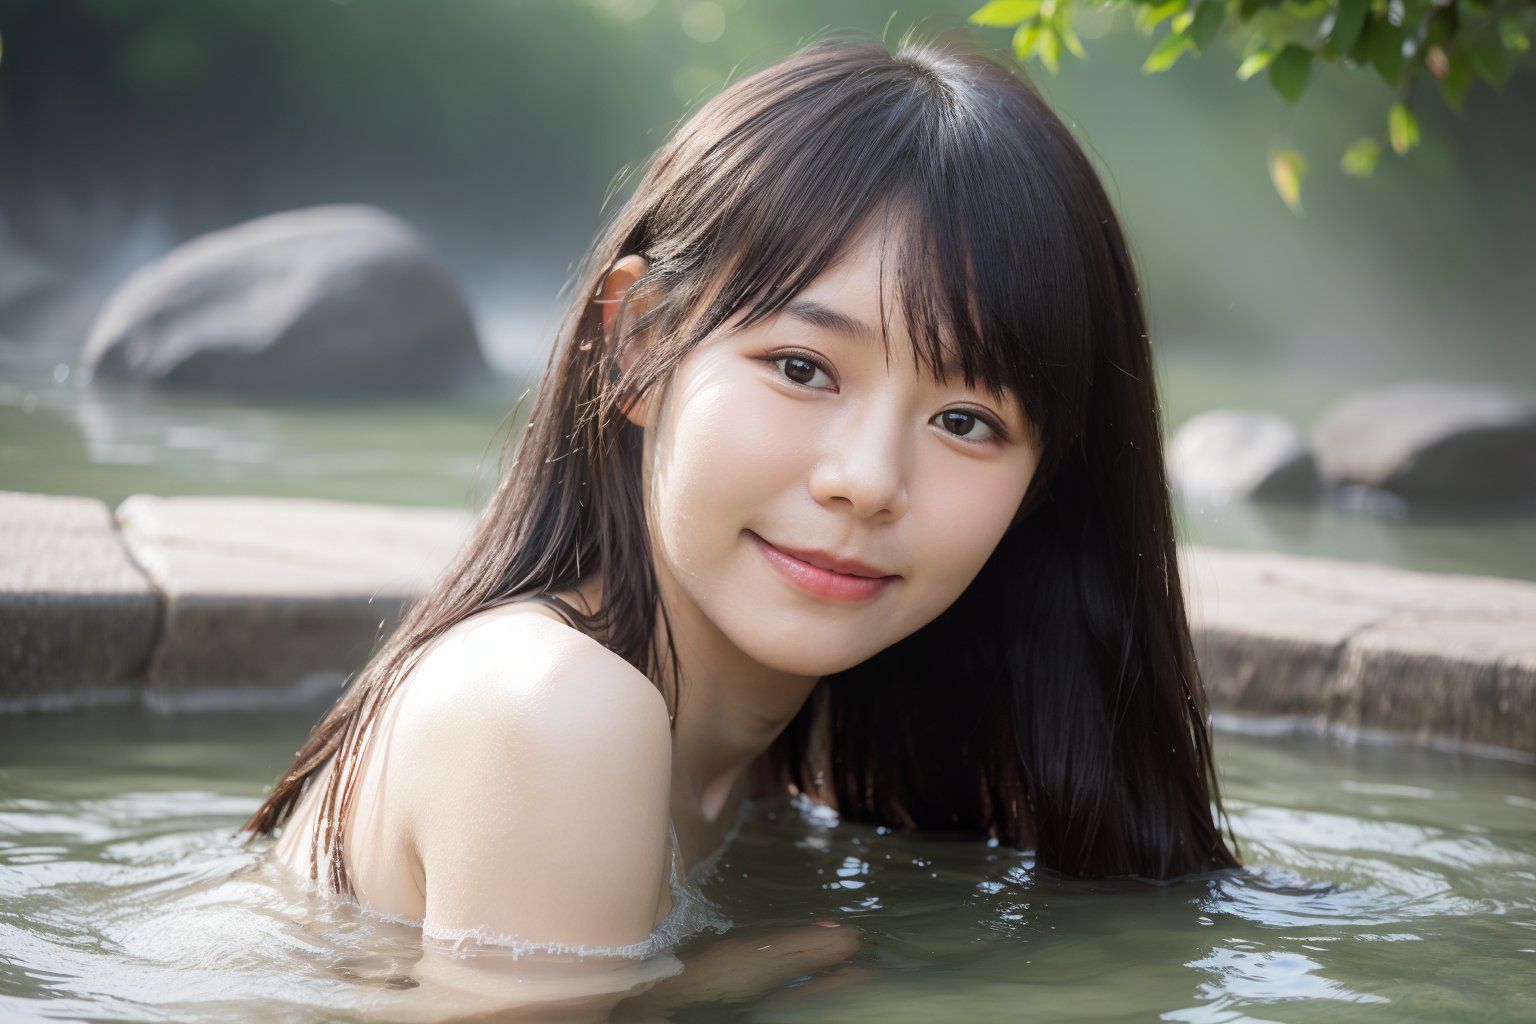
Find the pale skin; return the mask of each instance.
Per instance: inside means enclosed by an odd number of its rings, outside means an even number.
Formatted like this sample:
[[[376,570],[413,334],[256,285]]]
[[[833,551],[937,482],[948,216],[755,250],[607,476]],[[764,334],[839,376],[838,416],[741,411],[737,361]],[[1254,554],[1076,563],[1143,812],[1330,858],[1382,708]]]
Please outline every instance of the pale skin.
[[[686,870],[721,844],[743,798],[756,792],[759,759],[824,676],[859,663],[934,619],[966,588],[1012,521],[1041,456],[1035,433],[1015,397],[955,378],[942,382],[917,366],[887,279],[881,292],[882,235],[870,231],[779,313],[745,330],[728,325],[685,356],[668,385],[627,412],[645,430],[644,479],[657,580],[671,620],[680,669],[675,723],[655,685],[627,663],[538,604],[491,609],[462,621],[423,653],[381,715],[362,767],[344,855],[360,902],[435,929],[595,947],[642,941],[670,912],[668,819],[675,824]],[[784,956],[782,981],[841,960],[857,945],[850,929],[809,928],[758,961]],[[430,947],[412,976],[508,1003],[506,980]],[[570,993],[583,992],[572,1013],[601,1012],[652,980],[594,966]],[[311,786],[273,853],[306,875],[318,785]],[[711,976],[706,960],[652,989],[716,991],[724,978],[752,973],[744,949]],[[641,256],[625,256],[609,270],[599,296],[610,333],[621,298],[648,269]],[[602,600],[600,578],[565,597],[589,608]],[[878,334],[883,306],[888,324],[889,358]]]

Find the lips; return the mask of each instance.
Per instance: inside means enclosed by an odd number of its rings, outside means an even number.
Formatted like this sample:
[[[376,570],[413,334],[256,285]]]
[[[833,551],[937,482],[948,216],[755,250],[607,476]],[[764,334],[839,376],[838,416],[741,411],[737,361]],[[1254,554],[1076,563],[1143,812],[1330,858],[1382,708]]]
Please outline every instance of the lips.
[[[766,560],[788,581],[816,596],[841,601],[863,601],[875,596],[900,577],[856,559],[818,550],[798,550],[779,547],[748,531]]]

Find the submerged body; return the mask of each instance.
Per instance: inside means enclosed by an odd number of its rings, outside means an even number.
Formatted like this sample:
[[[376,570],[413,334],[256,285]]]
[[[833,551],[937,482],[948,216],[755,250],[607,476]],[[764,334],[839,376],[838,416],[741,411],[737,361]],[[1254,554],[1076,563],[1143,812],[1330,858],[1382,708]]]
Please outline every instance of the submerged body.
[[[741,971],[740,950],[725,946],[717,968],[691,971],[685,980],[671,949],[682,938],[726,924],[686,879],[699,858],[689,858],[668,813],[671,761],[668,712],[653,684],[627,664],[538,603],[516,603],[470,616],[426,649],[380,716],[356,777],[356,796],[342,851],[355,897],[368,912],[421,927],[422,953],[401,990],[376,992],[371,1007],[397,1020],[432,1021],[476,1018],[601,1021],[621,1004],[639,1016],[693,998]],[[318,773],[268,856],[303,880],[330,875],[318,836],[324,787],[334,763]],[[781,937],[790,976],[840,961],[856,948],[855,936],[802,931]],[[735,791],[715,821],[692,823],[690,850],[716,845],[745,794]]]

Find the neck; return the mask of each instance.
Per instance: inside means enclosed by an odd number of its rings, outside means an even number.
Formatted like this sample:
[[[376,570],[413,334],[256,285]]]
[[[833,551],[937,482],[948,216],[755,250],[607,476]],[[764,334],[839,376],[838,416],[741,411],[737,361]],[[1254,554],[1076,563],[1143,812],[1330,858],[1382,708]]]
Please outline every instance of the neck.
[[[790,674],[767,667],[744,654],[681,594],[662,569],[657,578],[670,618],[672,638],[677,657],[677,703],[674,730],[674,797],[686,800],[688,810],[707,823],[717,822],[733,805],[731,798],[748,770],[799,711],[816,684],[818,678]],[[658,650],[665,652],[665,627],[658,614]],[[672,666],[664,664],[661,669],[670,676]]]

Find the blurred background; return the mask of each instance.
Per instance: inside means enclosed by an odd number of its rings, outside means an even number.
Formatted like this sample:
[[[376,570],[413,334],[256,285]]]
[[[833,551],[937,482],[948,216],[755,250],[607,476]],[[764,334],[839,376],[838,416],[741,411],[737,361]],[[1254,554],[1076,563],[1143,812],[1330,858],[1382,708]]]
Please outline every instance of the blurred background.
[[[546,357],[567,274],[641,163],[679,120],[722,86],[829,32],[962,38],[1008,62],[1008,34],[965,23],[980,1],[910,3],[893,0],[454,0],[288,0],[0,0],[0,489],[90,495],[114,504],[132,493],[309,496],[407,505],[474,506],[486,492],[517,403]],[[1085,5],[1077,22],[1090,59],[1065,58],[1058,76],[1027,72],[1095,159],[1130,236],[1145,287],[1169,433],[1202,411],[1237,407],[1280,414],[1305,431],[1333,401],[1362,388],[1420,379],[1496,387],[1536,401],[1536,76],[1520,70],[1500,92],[1477,81],[1458,116],[1427,88],[1416,105],[1425,141],[1405,159],[1386,155],[1370,181],[1339,173],[1337,155],[1358,135],[1382,132],[1390,91],[1376,77],[1319,65],[1303,102],[1290,106],[1259,80],[1237,81],[1238,55],[1219,46],[1150,77],[1139,69],[1153,43]],[[402,218],[465,302],[485,364],[467,384],[436,394],[362,395],[303,401],[147,387],[89,372],[86,339],[102,332],[104,306],[131,275],[191,238],[268,214],[326,204],[369,204]],[[1422,509],[1339,500],[1338,494],[1302,501],[1184,500],[1178,510],[1184,539],[1536,580],[1536,516],[1527,508]],[[1310,158],[1302,216],[1289,211],[1268,180],[1267,154],[1274,144],[1295,146]]]

